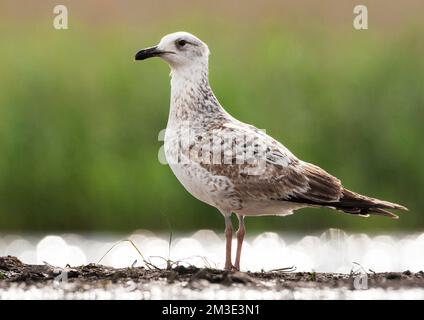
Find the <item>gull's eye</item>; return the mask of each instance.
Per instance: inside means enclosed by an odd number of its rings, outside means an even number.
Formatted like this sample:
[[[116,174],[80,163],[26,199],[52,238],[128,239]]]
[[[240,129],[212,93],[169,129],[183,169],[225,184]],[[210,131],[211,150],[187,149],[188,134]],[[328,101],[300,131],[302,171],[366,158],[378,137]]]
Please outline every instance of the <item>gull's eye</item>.
[[[178,46],[182,47],[186,45],[187,43],[187,41],[182,39],[183,40],[178,40],[177,42]]]

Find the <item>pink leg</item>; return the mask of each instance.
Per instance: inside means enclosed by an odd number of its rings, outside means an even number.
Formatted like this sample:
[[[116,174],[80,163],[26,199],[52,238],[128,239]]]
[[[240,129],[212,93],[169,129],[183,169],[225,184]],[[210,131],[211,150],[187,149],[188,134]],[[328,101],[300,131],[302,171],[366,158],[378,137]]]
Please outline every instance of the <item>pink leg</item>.
[[[231,216],[225,216],[225,225],[226,245],[226,254],[225,265],[224,269],[227,270],[232,270],[233,266],[231,260],[232,233],[233,229],[231,221]]]
[[[244,216],[242,215],[237,215],[239,220],[239,228],[236,233],[237,239],[237,247],[235,265],[235,269],[240,270],[240,260],[242,247],[243,239],[244,241],[245,231]]]

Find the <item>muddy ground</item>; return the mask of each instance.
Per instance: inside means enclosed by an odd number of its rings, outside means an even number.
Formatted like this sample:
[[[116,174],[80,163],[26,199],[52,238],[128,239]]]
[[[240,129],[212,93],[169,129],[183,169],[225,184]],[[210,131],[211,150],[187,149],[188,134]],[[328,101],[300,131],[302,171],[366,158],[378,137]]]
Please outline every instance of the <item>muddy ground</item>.
[[[211,286],[225,290],[234,287],[244,290],[263,292],[271,290],[274,292],[304,289],[355,291],[355,278],[359,273],[343,274],[329,273],[297,272],[293,270],[279,270],[268,272],[247,272],[227,271],[189,266],[177,266],[167,270],[159,269],[154,266],[126,268],[115,268],[94,264],[75,267],[59,268],[46,264],[42,265],[29,265],[12,256],[0,257],[0,290],[6,291],[19,289],[21,294],[31,289],[57,288],[59,282],[66,282],[69,291],[82,292],[98,289],[107,290],[114,287],[132,288],[126,291],[144,291],[147,295],[135,296],[141,298],[156,298],[149,293],[149,285],[154,283],[160,284],[161,288],[178,287],[178,289],[171,298],[178,298],[178,290],[195,291],[200,292]],[[424,289],[424,271],[413,273],[409,271],[378,273],[366,270],[367,287],[375,289],[391,290],[404,289]],[[197,297],[185,293],[185,298]],[[56,298],[67,298],[63,294]],[[79,298],[74,295],[70,298]],[[11,296],[16,298],[20,296]]]

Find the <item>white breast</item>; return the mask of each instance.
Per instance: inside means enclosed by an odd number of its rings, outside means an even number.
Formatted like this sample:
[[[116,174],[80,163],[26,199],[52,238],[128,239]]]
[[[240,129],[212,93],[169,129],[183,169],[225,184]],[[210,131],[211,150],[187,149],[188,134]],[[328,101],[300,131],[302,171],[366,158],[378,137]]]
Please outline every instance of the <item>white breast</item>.
[[[183,138],[180,137],[181,131],[177,130],[167,129],[165,136],[165,142],[164,146],[166,159],[173,173],[188,192],[198,199],[208,204],[223,210],[233,210],[239,208],[239,200],[234,198],[234,188],[232,183],[229,178],[222,176],[215,176],[196,162],[191,160],[184,151],[184,146],[181,145]]]

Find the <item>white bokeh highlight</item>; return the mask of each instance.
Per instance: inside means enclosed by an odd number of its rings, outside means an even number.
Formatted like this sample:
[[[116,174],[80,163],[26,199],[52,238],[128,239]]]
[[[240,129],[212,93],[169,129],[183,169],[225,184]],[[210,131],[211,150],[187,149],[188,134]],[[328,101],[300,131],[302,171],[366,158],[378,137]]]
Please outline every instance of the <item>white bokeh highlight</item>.
[[[225,241],[223,236],[210,230],[200,230],[192,234],[173,235],[171,245],[169,241],[169,234],[157,234],[144,230],[140,230],[128,235],[81,235],[71,234],[36,236],[0,235],[0,255],[15,255],[25,263],[34,264],[47,263],[56,267],[75,266],[91,263],[98,263],[104,254],[113,247],[105,257],[101,260],[101,264],[117,267],[143,266],[144,262],[135,248],[127,240],[131,240],[147,260],[161,268],[166,268],[167,260],[184,265],[192,264],[201,267],[222,268],[224,264]],[[295,235],[267,232],[254,236],[247,237],[243,245],[242,271],[266,271],[294,266],[299,271],[334,272],[347,273],[359,267],[353,263],[361,264],[364,269],[377,272],[409,270],[413,272],[424,270],[424,233],[405,235],[379,235],[349,234],[337,229],[331,229],[321,233],[300,237]],[[233,243],[235,249],[236,240]]]

